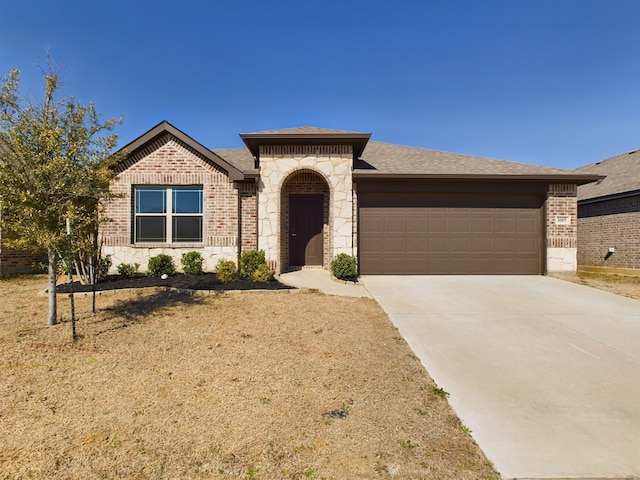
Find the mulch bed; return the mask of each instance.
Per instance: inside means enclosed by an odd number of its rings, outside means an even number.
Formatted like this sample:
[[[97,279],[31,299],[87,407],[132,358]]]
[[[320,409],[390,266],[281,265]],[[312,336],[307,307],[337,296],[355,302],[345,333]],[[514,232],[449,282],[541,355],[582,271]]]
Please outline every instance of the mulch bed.
[[[227,283],[218,282],[217,276],[213,273],[205,273],[201,275],[194,275],[176,274],[164,279],[157,277],[149,277],[142,274],[138,274],[130,278],[124,278],[119,275],[110,275],[96,284],[95,291],[101,291],[125,289],[151,287],[166,287],[202,291],[257,290],[282,290],[294,288],[283,284],[276,280],[267,283],[257,282],[247,279],[241,279]],[[73,287],[73,292],[92,292],[92,285],[83,285],[75,280]],[[69,293],[69,283],[62,283],[57,286],[57,293]]]

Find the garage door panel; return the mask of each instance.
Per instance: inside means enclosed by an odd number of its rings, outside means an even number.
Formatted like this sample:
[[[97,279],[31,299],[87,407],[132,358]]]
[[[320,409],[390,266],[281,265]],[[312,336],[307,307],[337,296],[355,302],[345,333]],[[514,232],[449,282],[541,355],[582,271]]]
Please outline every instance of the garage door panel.
[[[404,234],[405,228],[404,217],[400,214],[392,216],[385,216],[383,225],[385,233],[389,234],[390,233],[395,233]]]
[[[406,234],[413,234],[418,233],[424,235],[427,231],[427,219],[422,215],[418,215],[418,212],[410,212],[406,217]]]
[[[397,237],[388,237],[384,238],[384,251],[387,255],[391,255],[396,254],[402,257],[405,251],[405,239],[401,237]]]
[[[418,274],[541,274],[543,248],[542,199],[538,198],[512,196],[508,197],[441,196],[433,197],[389,196],[371,194],[359,199],[359,245],[361,274],[403,273]]]
[[[450,245],[449,252],[453,255],[469,255],[472,251],[472,238],[458,238],[454,237],[449,239],[445,239],[444,242],[448,241]]]
[[[477,235],[486,234],[490,234],[494,231],[493,218],[489,216],[485,213],[486,214],[478,214],[471,217],[472,226],[473,226],[472,232]]]
[[[528,234],[530,235],[536,233],[535,228],[536,230],[536,224],[535,220],[530,217],[525,218],[516,218],[516,224],[517,232],[523,234]]]
[[[426,245],[426,240],[423,235],[422,237],[412,237],[406,238],[406,251],[408,255],[415,254],[423,255],[427,250]]]
[[[498,237],[494,239],[494,252],[498,255],[509,255],[515,252],[519,252],[518,246],[518,242],[516,238],[508,237]]]
[[[428,238],[427,241],[428,248],[426,252],[433,254],[449,254],[450,244],[449,238],[445,237],[434,237],[432,238]]]
[[[434,216],[428,218],[429,233],[434,234],[442,233],[447,234],[449,231],[449,217],[441,217],[435,216],[441,213],[439,212],[433,212],[432,215]]]
[[[490,238],[485,238],[477,237],[472,239],[473,250],[472,251],[474,255],[489,254],[494,253],[494,239]]]

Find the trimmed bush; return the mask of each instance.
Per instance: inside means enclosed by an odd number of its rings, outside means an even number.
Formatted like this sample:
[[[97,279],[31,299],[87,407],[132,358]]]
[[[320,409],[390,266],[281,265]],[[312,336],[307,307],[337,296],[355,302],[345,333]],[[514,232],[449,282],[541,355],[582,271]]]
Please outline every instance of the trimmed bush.
[[[169,276],[175,274],[176,269],[175,264],[173,260],[169,255],[163,254],[158,255],[150,258],[148,262],[147,275],[153,277],[159,277],[165,274]]]
[[[137,272],[140,265],[137,263],[130,264],[126,263],[122,263],[117,266],[117,270],[120,275],[125,278],[130,278],[134,276]]]
[[[253,273],[252,280],[257,282],[266,283],[273,281],[275,273],[266,263],[263,263],[258,266]]]
[[[355,257],[344,253],[340,253],[331,261],[331,270],[334,276],[339,279],[346,280],[356,279],[357,275],[357,261]]]
[[[217,263],[215,271],[217,278],[220,283],[228,283],[233,281],[238,278],[238,271],[235,262],[228,260],[221,260]]]
[[[108,274],[108,272],[112,265],[111,255],[108,254],[103,257],[99,259],[98,270],[98,280],[102,280],[106,278]]]
[[[240,259],[240,275],[245,278],[253,278],[253,275],[257,268],[264,264],[266,266],[265,254],[264,250],[250,250],[242,253]]]
[[[185,274],[194,275],[199,275],[203,274],[203,264],[204,260],[202,256],[198,251],[193,251],[182,254],[181,258],[181,262],[182,268]]]

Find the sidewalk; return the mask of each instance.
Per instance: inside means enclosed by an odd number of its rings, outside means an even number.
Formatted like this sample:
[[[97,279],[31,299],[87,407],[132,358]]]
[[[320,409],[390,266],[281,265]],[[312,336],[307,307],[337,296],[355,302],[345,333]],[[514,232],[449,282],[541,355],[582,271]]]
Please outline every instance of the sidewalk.
[[[316,290],[329,295],[373,298],[363,285],[343,282],[332,278],[329,271],[318,269],[307,269],[280,274],[278,280],[283,284],[298,288]]]

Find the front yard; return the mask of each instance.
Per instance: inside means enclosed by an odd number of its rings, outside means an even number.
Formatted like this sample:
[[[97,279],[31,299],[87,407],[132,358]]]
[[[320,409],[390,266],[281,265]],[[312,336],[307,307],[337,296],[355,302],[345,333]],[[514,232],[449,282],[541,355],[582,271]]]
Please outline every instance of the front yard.
[[[39,295],[47,284],[43,276],[0,279],[0,393],[0,478],[152,478],[339,479],[362,478],[495,479],[499,477],[446,402],[446,392],[437,388],[378,305],[373,300],[335,297],[311,293],[272,292],[193,296],[155,289],[107,292],[97,297],[97,314],[91,315],[90,297],[76,297],[79,341],[73,345],[68,321],[54,327],[46,327],[46,297]],[[59,295],[59,311],[68,317],[68,296]]]

